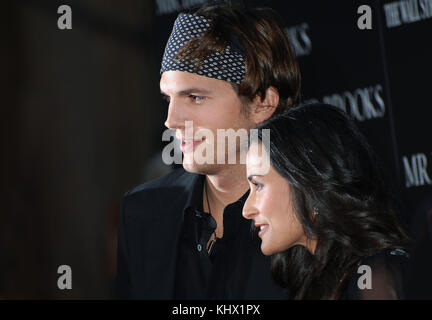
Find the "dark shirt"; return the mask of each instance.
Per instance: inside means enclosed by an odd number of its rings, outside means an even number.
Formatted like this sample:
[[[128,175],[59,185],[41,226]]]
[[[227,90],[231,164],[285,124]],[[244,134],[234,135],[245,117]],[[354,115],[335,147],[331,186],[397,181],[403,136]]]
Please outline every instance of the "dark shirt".
[[[265,256],[261,253],[258,240],[253,238],[251,222],[242,217],[242,208],[250,192],[245,193],[239,200],[225,207],[223,215],[223,227],[224,233],[222,238],[218,238],[209,256],[206,249],[207,243],[216,227],[216,222],[210,214],[203,211],[202,201],[204,176],[200,176],[193,188],[192,195],[184,210],[184,220],[180,237],[177,264],[175,294],[175,299],[286,299],[286,295],[281,288],[272,283],[270,272],[270,258]]]
[[[397,300],[405,298],[404,289],[405,285],[403,276],[407,266],[409,255],[405,250],[400,249],[386,250],[363,259],[357,266],[369,266],[370,278],[369,284],[365,277],[367,272],[365,269],[357,269],[348,282],[346,288],[340,298],[342,300]]]
[[[205,249],[207,241],[216,224],[214,220],[209,214],[202,212],[203,186],[205,176],[191,173],[179,168],[164,176],[136,187],[127,192],[122,201],[118,225],[118,243],[116,288],[118,298],[125,299],[286,299],[286,293],[272,281],[270,267],[270,258],[261,253],[260,244],[251,239],[250,222],[242,217],[242,207],[247,195],[225,208],[224,215],[224,237],[217,241],[211,259],[207,254]]]

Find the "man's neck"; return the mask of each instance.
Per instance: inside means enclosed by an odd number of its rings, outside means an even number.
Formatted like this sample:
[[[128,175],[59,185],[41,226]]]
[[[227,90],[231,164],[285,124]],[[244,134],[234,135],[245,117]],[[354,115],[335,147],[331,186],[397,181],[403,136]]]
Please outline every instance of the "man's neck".
[[[206,175],[206,183],[209,190],[209,196],[218,206],[223,208],[227,205],[236,201],[248,191],[249,187],[246,177],[246,165],[227,165],[224,169],[213,175]]]

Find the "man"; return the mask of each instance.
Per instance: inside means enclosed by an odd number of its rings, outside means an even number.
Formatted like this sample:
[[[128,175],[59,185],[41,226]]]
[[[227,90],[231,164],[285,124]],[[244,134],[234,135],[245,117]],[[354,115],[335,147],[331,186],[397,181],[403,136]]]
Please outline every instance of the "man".
[[[126,193],[123,200],[119,223],[118,264],[117,284],[119,297],[146,299],[276,299],[285,298],[283,291],[274,284],[270,275],[270,260],[259,252],[259,242],[253,240],[250,223],[242,217],[242,208],[248,193],[245,164],[240,162],[240,145],[218,151],[219,141],[210,138],[209,131],[216,138],[219,129],[248,130],[298,101],[299,95],[300,77],[296,60],[280,25],[274,20],[269,10],[238,8],[219,3],[205,5],[193,14],[179,14],[166,47],[162,63],[160,86],[161,92],[169,102],[168,115],[165,124],[168,128],[176,130],[176,137],[181,140],[181,149],[183,153],[183,168],[158,179],[139,186]],[[207,157],[214,151],[213,161],[197,161],[197,152],[204,149]],[[233,164],[228,163],[230,151],[235,153],[237,161]],[[193,124],[192,135],[187,136],[188,122]]]

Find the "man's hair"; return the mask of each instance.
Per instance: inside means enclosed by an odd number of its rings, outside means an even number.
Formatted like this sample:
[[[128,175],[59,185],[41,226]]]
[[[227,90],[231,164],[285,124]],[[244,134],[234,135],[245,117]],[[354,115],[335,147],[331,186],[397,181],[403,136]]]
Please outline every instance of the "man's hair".
[[[225,3],[207,3],[198,9],[194,13],[211,20],[211,26],[203,35],[186,43],[178,52],[178,58],[196,60],[199,66],[206,57],[215,52],[220,52],[225,49],[227,45],[236,46],[244,53],[246,60],[246,74],[244,79],[239,85],[231,83],[233,87],[245,105],[259,95],[262,101],[265,97],[267,89],[271,86],[277,89],[279,96],[279,105],[274,113],[278,113],[299,102],[300,98],[300,71],[295,55],[281,26],[278,22],[274,11],[269,8],[256,8],[238,7]]]

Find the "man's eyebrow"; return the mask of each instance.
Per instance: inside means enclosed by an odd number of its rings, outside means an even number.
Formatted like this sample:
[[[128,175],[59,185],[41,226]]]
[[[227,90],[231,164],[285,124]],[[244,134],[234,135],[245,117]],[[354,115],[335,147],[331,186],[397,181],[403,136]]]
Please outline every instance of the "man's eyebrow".
[[[209,94],[213,91],[207,89],[195,87],[196,88],[190,88],[176,92],[178,93],[175,94],[180,95],[189,95],[193,93],[198,94]],[[161,94],[165,96],[169,96],[166,93],[161,90]]]

